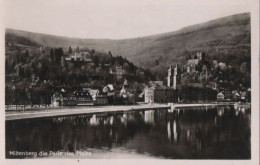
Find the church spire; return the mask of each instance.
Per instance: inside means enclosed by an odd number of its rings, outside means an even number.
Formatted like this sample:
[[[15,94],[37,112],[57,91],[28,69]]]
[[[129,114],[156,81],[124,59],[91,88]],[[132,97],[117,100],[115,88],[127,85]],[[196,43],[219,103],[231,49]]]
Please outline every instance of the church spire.
[[[173,86],[173,87],[176,91],[177,87],[177,85],[181,83],[180,80],[181,82],[180,71],[179,73],[180,70],[178,68],[178,63],[176,63],[176,67],[174,69]]]
[[[176,67],[174,69],[174,75],[177,75],[178,73],[178,63],[176,63]]]
[[[174,75],[173,71],[174,72],[172,65],[170,65],[170,68],[168,70],[167,85],[167,86],[171,87],[173,84],[173,80],[172,82],[173,78],[173,73]]]

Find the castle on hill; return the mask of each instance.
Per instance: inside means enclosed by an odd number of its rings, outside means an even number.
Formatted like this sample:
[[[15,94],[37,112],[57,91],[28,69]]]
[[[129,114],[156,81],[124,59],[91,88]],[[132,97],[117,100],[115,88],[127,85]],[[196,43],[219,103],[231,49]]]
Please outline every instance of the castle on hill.
[[[211,77],[211,74],[209,69],[207,66],[208,61],[205,52],[199,52],[195,54],[193,58],[191,58],[187,59],[187,63],[182,67],[180,67],[177,63],[175,67],[172,66],[172,64],[168,70],[167,83],[167,87],[171,87],[175,90],[180,89],[181,84],[186,84],[192,86],[201,86],[202,84],[207,82],[207,84],[211,86],[212,82],[209,82],[209,77]]]

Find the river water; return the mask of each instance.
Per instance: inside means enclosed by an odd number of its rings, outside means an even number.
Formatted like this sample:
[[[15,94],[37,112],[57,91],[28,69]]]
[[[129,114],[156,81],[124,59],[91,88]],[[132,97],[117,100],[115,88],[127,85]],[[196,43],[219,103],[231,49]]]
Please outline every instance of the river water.
[[[6,158],[140,158],[195,159],[251,159],[251,112],[250,108],[235,108],[232,106],[218,106],[214,107],[181,108],[173,110],[164,109],[156,110],[139,110],[123,112],[103,113],[51,118],[26,120],[6,121]]]

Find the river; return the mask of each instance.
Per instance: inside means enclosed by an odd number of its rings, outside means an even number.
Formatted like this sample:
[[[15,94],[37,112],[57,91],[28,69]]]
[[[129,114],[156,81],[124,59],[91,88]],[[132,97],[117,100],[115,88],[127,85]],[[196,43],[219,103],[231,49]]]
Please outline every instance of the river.
[[[251,159],[251,108],[234,108],[234,106],[217,106],[215,107],[192,107],[180,108],[173,110],[164,109],[152,110],[133,110],[122,112],[95,113],[91,114],[60,117],[53,117],[38,119],[33,119],[6,121],[6,158],[92,158],[127,158],[184,159]]]

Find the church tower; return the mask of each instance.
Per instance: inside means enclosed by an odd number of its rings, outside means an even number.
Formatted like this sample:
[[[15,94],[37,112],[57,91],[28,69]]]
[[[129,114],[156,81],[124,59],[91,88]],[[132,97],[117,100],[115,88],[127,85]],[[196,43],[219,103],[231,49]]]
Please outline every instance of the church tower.
[[[172,87],[176,90],[178,85],[181,84],[181,77],[180,68],[178,68],[178,64],[176,64],[176,66],[173,70],[172,64],[168,70],[167,85],[168,87]]]
[[[167,84],[168,88],[169,87],[173,86],[173,78],[174,74],[173,76],[174,69],[173,71],[172,64],[168,70]]]
[[[177,85],[181,84],[181,78],[180,69],[178,68],[178,64],[176,64],[176,68],[175,66],[174,70],[173,85],[174,90],[178,89],[177,88]]]

